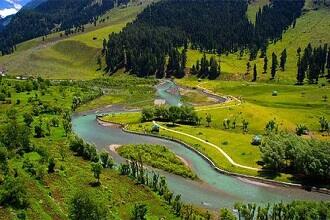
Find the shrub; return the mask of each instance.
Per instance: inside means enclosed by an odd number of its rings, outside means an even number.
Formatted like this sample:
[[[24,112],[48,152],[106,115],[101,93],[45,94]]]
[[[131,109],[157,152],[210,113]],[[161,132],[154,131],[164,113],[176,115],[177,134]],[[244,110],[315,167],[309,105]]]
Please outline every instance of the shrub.
[[[146,215],[148,210],[146,205],[144,204],[135,204],[133,209],[132,212],[132,219],[135,220],[144,220],[146,219]]]
[[[53,157],[49,159],[48,164],[48,173],[52,173],[55,172],[55,167],[56,163],[55,165],[55,160]]]
[[[302,125],[297,125],[296,130],[296,134],[299,136],[304,135],[308,135],[309,131],[310,130],[306,127],[308,126]]]
[[[28,201],[26,189],[22,181],[19,177],[6,176],[6,177],[3,183],[0,187],[0,205],[7,205],[11,206],[15,208],[26,208],[28,205]]]
[[[90,193],[82,191],[79,191],[81,192],[76,193],[71,201],[69,209],[69,218],[72,220],[106,220],[107,218],[107,210],[108,210],[104,203],[101,203],[94,199]]]

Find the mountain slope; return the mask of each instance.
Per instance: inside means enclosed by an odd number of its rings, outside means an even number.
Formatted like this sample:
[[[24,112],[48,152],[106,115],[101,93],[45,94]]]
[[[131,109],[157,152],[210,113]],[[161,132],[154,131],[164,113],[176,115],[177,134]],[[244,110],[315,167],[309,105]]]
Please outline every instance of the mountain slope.
[[[108,10],[114,7],[114,0],[108,0],[101,1],[91,0],[83,0],[79,1],[71,0],[48,0],[40,4],[35,8],[30,9],[30,8],[20,10],[12,19],[8,25],[0,35],[0,49],[3,54],[8,54],[13,52],[16,44],[39,36],[47,35],[53,31],[68,29],[74,27],[81,27],[81,25],[95,21],[98,16],[103,14]],[[127,2],[125,0],[120,0],[119,4]]]
[[[89,79],[98,77],[102,75],[102,71],[97,71],[98,67],[96,63],[98,55],[101,55],[102,42],[105,37],[106,40],[111,32],[118,32],[129,22],[135,19],[137,14],[147,5],[145,4],[135,6],[131,6],[126,8],[116,8],[111,10],[107,13],[99,18],[96,27],[92,24],[85,25],[85,32],[76,33],[67,37],[60,37],[60,33],[54,33],[47,36],[44,41],[40,37],[17,45],[17,51],[12,54],[4,56],[0,56],[0,66],[8,71],[8,74],[17,75],[31,75],[36,76],[40,75],[47,78],[62,79]],[[99,21],[106,20],[103,22]]]

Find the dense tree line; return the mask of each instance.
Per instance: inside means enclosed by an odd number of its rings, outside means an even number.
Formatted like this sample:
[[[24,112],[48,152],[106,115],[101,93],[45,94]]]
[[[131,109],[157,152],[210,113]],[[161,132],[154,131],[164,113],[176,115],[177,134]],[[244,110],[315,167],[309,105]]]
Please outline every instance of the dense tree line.
[[[202,60],[198,60],[197,59],[196,64],[193,65],[191,70],[191,74],[196,75],[200,78],[216,79],[220,74],[221,72],[221,66],[219,61],[213,56],[208,60],[205,53],[201,59]]]
[[[238,213],[238,219],[251,220],[257,219],[258,220],[264,220],[293,219],[303,219],[324,220],[328,219],[330,215],[329,211],[330,207],[330,202],[318,202],[298,201],[294,201],[289,203],[283,203],[283,202],[261,206],[254,204],[250,204],[236,203],[234,206]],[[236,220],[237,218],[230,210],[226,209],[220,209],[220,219],[231,220]]]
[[[297,66],[298,66],[297,71],[297,84],[302,85],[307,77],[307,82],[311,84],[318,83],[319,77],[323,77],[326,75],[330,80],[330,48],[328,48],[328,44],[321,45],[318,47],[313,48],[311,44],[307,44],[309,45],[304,49],[302,55],[302,49],[300,48],[297,49],[297,55],[298,59]]]
[[[262,154],[261,156],[266,168],[280,172],[282,171],[289,172],[307,179],[330,181],[330,142],[314,140],[307,140],[292,134],[280,134],[271,134],[267,136],[260,148]]]
[[[156,75],[162,77],[165,72],[172,72],[171,66],[166,66],[168,56],[173,56],[172,52],[181,47],[185,48],[189,47],[203,51],[215,52],[220,54],[242,50],[249,49],[251,53],[251,58],[255,58],[259,49],[265,50],[269,40],[276,40],[280,39],[282,32],[290,26],[300,14],[304,2],[303,0],[291,1],[283,1],[275,0],[258,12],[256,25],[253,25],[246,16],[246,11],[249,4],[244,0],[232,1],[216,0],[196,1],[186,0],[182,1],[176,0],[159,1],[146,8],[138,17],[134,22],[127,25],[124,30],[117,34],[111,34],[108,42],[103,42],[103,50],[106,55],[106,61],[109,71],[113,72],[120,68],[124,67],[129,71],[139,76]],[[180,78],[183,72],[178,70]]]
[[[24,8],[11,18],[10,23],[3,28],[2,32],[0,32],[0,50],[3,54],[7,54],[11,53],[15,50],[16,44],[36,37],[48,35],[50,33],[55,30],[66,30],[75,27],[79,27],[83,24],[92,23],[96,21],[98,16],[103,14],[108,10],[114,7],[114,0],[109,0],[99,1],[96,4],[94,0],[82,0],[78,1],[74,0],[49,0],[44,2],[43,2],[35,8]],[[127,0],[119,0],[118,3],[127,3]]]
[[[199,123],[200,119],[194,109],[190,107],[184,106],[179,107],[173,106],[167,107],[169,106],[158,106],[160,107],[149,108],[145,108],[142,110],[141,117],[141,121],[144,122],[148,121],[157,120],[175,123],[188,124],[195,125]]]

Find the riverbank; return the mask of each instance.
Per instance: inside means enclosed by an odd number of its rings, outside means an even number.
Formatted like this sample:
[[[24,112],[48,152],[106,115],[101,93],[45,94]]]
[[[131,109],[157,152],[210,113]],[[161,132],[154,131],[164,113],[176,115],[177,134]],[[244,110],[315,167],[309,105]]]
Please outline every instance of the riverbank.
[[[198,154],[200,156],[207,162],[211,165],[211,167],[219,173],[239,178],[243,178],[245,179],[251,183],[258,184],[262,183],[263,184],[267,184],[264,186],[272,187],[272,186],[301,189],[313,192],[321,193],[330,195],[330,190],[323,188],[311,187],[307,187],[301,184],[295,183],[284,182],[273,180],[263,178],[259,177],[241,174],[227,171],[216,166],[214,162],[209,158],[201,152],[197,150],[197,149],[182,141],[174,138],[170,138],[165,136],[161,136],[153,134],[137,132],[137,131],[128,130],[126,126],[119,123],[114,123],[110,122],[113,124],[121,127],[122,131],[129,133],[138,135],[155,137],[160,138],[167,140],[173,141],[182,145]],[[103,126],[104,123],[109,123],[109,122],[102,120],[101,116],[96,118],[96,119],[99,124]]]

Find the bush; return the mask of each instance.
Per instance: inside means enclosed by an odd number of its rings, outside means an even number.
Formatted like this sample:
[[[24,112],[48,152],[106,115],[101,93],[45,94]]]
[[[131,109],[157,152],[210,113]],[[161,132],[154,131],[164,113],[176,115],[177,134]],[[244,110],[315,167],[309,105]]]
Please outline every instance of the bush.
[[[55,165],[55,160],[53,157],[49,159],[48,164],[48,173],[54,173],[55,171],[55,167],[56,163]]]
[[[255,135],[252,140],[251,144],[257,146],[261,145],[262,139],[263,138],[259,135]]]
[[[289,171],[295,174],[303,175],[304,177],[316,180],[330,180],[330,175],[329,171],[330,163],[330,141],[306,140],[293,134],[280,134],[278,135],[268,135],[260,148],[262,154],[261,156],[266,168],[278,171]]]
[[[4,181],[0,186],[0,205],[7,205],[11,206],[15,208],[26,208],[28,205],[28,201],[26,189],[21,179],[18,177],[7,176]]]
[[[75,194],[75,195],[71,201],[69,211],[69,218],[72,220],[106,220],[107,218],[107,212],[108,208],[106,207],[104,203],[101,203],[94,199],[90,193],[82,191],[79,192]]]
[[[299,136],[304,135],[308,135],[309,131],[310,130],[306,127],[308,126],[302,125],[298,125],[296,129],[296,134]]]
[[[72,151],[77,153],[78,156],[82,156],[84,159],[89,160],[93,162],[97,162],[99,161],[99,157],[96,150],[95,146],[89,144],[84,142],[82,139],[75,136],[71,138],[69,146]]]
[[[132,212],[132,219],[135,220],[145,220],[146,218],[147,210],[148,210],[146,205],[144,204],[135,204],[133,209]]]

